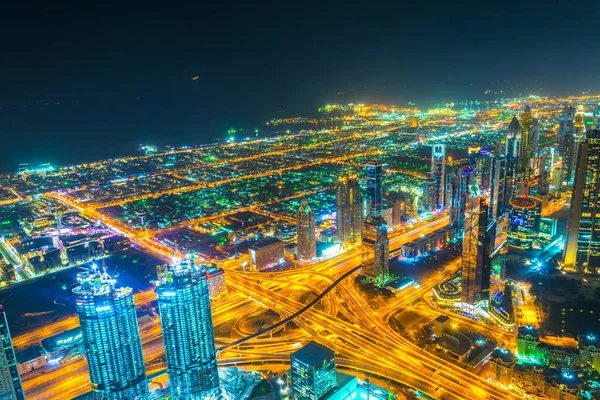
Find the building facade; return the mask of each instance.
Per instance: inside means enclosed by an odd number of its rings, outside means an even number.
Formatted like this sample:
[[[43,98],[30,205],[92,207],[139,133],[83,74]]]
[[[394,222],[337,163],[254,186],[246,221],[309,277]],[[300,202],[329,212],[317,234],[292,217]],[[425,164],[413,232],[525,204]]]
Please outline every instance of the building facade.
[[[97,399],[118,400],[148,398],[148,385],[132,288],[126,287],[116,288],[116,281],[104,273],[94,272],[78,273],[79,286],[73,289],[77,313],[80,323],[92,388]]]
[[[383,165],[379,162],[369,162],[366,167],[367,192],[369,211],[369,215],[374,218],[382,215],[383,199],[382,201],[383,183]]]
[[[2,342],[2,351],[0,351],[0,398],[8,400],[25,400],[25,397],[18,368],[15,352],[12,344],[12,340],[5,312],[2,306],[0,306],[0,338]]]
[[[445,167],[446,165],[445,144],[435,144],[432,146],[431,169],[431,177],[435,184],[434,189],[434,193],[433,210],[440,210],[445,208],[446,203],[445,194],[446,196],[445,185]]]
[[[521,130],[521,139],[519,145],[519,155],[517,163],[517,173],[524,177],[528,177],[530,170],[530,163],[533,158],[534,134],[534,119],[529,104],[527,104],[520,118]]]
[[[282,241],[274,238],[266,238],[254,243],[249,249],[250,263],[252,271],[261,271],[276,265],[281,265],[284,261],[284,245]]]
[[[191,259],[185,259],[179,263],[169,267],[169,272],[156,289],[160,313],[168,375],[172,395],[175,399],[206,400],[220,399],[221,393],[219,382],[210,299],[209,281],[205,267],[195,264]]]
[[[509,246],[516,249],[527,250],[532,249],[534,242],[538,237],[540,232],[540,228],[542,201],[532,197],[520,196],[514,198],[509,201],[510,209],[510,213],[508,221],[508,229],[507,238]]]
[[[598,220],[600,208],[600,130],[589,130],[586,136],[586,140],[579,144],[576,174],[572,192],[571,205],[567,227],[566,240],[563,257],[563,266],[565,270],[572,271],[577,270],[595,272],[600,265],[600,224]]]
[[[293,400],[321,400],[334,391],[337,385],[336,378],[336,368],[335,355],[333,351],[315,342],[311,342],[299,350],[291,354],[291,369],[290,373],[292,382]]]
[[[361,194],[358,179],[355,174],[340,176],[336,188],[336,218],[337,240],[341,243],[343,248],[346,248],[360,242],[362,235],[363,215]]]
[[[315,225],[315,217],[314,213],[308,204],[308,200],[303,199],[296,215],[297,225],[297,243],[298,247],[297,252],[298,259],[306,261],[312,260],[316,258],[316,248]]]

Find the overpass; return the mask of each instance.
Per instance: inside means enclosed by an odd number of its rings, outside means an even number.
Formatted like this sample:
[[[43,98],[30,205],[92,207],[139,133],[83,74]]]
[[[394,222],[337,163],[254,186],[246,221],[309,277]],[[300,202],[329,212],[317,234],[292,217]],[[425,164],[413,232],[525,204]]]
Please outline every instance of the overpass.
[[[255,333],[242,338],[228,344],[224,345],[217,349],[219,353],[231,347],[237,346],[247,341],[262,335],[280,327],[290,322],[311,308],[316,304],[341,282],[349,276],[363,267],[359,266],[348,271],[337,279],[320,294],[310,302],[299,310],[290,316],[269,327],[261,329]]]

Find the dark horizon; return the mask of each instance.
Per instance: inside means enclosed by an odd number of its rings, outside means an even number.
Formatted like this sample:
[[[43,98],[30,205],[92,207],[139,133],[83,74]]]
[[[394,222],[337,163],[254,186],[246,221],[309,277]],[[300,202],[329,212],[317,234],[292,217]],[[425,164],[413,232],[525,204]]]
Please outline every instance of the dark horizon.
[[[592,51],[600,45],[590,28],[599,15],[600,5],[593,1],[572,3],[553,1],[540,4],[524,3],[515,8],[493,8],[474,2],[457,8],[443,2],[376,7],[354,6],[350,4],[267,4],[189,5],[182,9],[119,4],[65,6],[40,2],[34,6],[11,4],[2,14],[1,32],[5,38],[2,50],[5,62],[0,65],[0,134],[4,142],[0,154],[0,171],[13,171],[19,162],[52,162],[67,164],[132,153],[138,143],[150,144],[195,145],[223,138],[228,128],[251,128],[275,117],[305,115],[328,103],[369,102],[404,104],[414,100],[421,108],[452,100],[501,98],[500,90],[508,96],[537,94],[552,96],[577,95],[583,91],[600,92],[600,53]]]

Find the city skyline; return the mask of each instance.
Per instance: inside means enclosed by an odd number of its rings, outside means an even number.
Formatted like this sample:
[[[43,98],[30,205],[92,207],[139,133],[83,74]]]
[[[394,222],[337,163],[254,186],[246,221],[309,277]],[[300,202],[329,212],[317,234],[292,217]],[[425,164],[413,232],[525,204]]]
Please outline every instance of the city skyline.
[[[129,154],[140,144],[181,146],[225,140],[229,129],[251,132],[273,117],[307,115],[322,104],[360,102],[404,105],[412,101],[425,108],[449,101],[533,95],[559,96],[600,92],[600,78],[595,67],[599,60],[593,48],[598,44],[586,27],[599,13],[597,1],[585,0],[577,4],[582,13],[570,12],[564,2],[524,3],[514,12],[513,7],[490,9],[478,3],[456,5],[438,1],[426,4],[388,5],[385,12],[379,7],[356,8],[346,4],[319,4],[319,11],[283,4],[249,5],[237,2],[233,8],[215,3],[205,6],[191,4],[175,8],[98,5],[75,6],[38,4],[35,8],[13,3],[3,10],[2,33],[14,39],[3,43],[2,51],[8,61],[0,66],[0,133],[5,141],[0,153],[0,171],[12,171],[20,162],[70,164]],[[585,60],[573,66],[560,49],[584,55]],[[546,34],[545,26],[555,26],[551,35]],[[298,26],[294,28],[288,23],[292,15]],[[531,20],[546,22],[532,25]]]
[[[319,125],[310,117],[272,119],[271,124],[286,127],[285,133],[270,137],[253,136],[195,147],[144,146],[138,155],[73,165],[22,165],[17,172],[0,176],[0,292],[12,293],[5,299],[15,361],[26,397],[35,400],[63,394],[72,399],[90,392],[97,398],[201,398],[246,399],[258,391],[290,399],[330,400],[341,397],[408,398],[418,392],[433,398],[472,398],[515,399],[528,395],[573,400],[593,393],[600,354],[594,345],[600,326],[591,316],[599,312],[593,265],[595,254],[594,220],[600,96],[560,98],[534,97],[448,104],[432,109],[386,104],[326,104],[318,110]],[[572,142],[578,145],[577,174],[571,183],[564,165]],[[575,268],[568,263],[572,248],[585,259]]]

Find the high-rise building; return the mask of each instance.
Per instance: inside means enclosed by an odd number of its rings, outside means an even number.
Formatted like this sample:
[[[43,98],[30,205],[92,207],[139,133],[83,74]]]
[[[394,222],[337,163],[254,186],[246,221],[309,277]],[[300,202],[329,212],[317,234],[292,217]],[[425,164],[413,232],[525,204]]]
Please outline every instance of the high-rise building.
[[[581,141],[585,139],[585,124],[586,116],[583,110],[580,109],[575,113],[574,118],[574,133],[578,141]]]
[[[549,154],[544,154],[539,157],[539,172],[537,190],[538,195],[545,195],[549,193],[550,185],[550,174],[548,170],[548,160]]]
[[[333,351],[313,341],[311,341],[305,346],[291,354],[291,376],[293,396],[293,400],[319,400],[334,392],[337,384],[336,377],[336,368],[335,355]]]
[[[498,218],[504,215],[506,208],[507,196],[507,179],[506,175],[507,171],[507,160],[505,156],[501,155],[502,156],[495,157],[492,162],[492,175],[490,195],[490,215],[494,218]]]
[[[521,139],[521,126],[516,116],[514,116],[509,125],[507,133],[506,150],[505,154],[507,161],[507,175],[514,176],[517,170],[517,164],[519,156],[519,147]]]
[[[490,297],[491,274],[492,268],[492,255],[495,251],[496,233],[496,219],[490,216],[491,212],[491,205],[487,196],[482,196],[480,199],[479,225],[478,230],[479,237],[478,241],[481,264],[481,278],[479,301],[487,305],[489,301]]]
[[[167,275],[160,281],[156,290],[160,315],[171,395],[176,399],[203,400],[213,400],[220,399],[221,392],[219,382],[210,299],[209,283],[205,266],[196,265],[191,259],[186,259],[175,265],[170,266]]]
[[[12,344],[12,340],[5,312],[0,304],[0,338],[2,341],[2,351],[0,351],[0,399],[13,400],[25,400],[25,398],[23,390],[14,349]]]
[[[307,199],[302,199],[296,216],[297,224],[297,253],[298,259],[308,261],[316,258],[316,248],[315,225],[315,215],[311,208],[309,207]]]
[[[596,104],[594,111],[595,125],[595,129],[600,129],[600,103],[598,104]]]
[[[433,209],[434,211],[443,209],[446,205],[445,194],[445,169],[446,163],[445,148],[445,144],[435,144],[432,146],[431,169],[431,177],[435,183]]]
[[[376,217],[382,216],[382,209],[383,203],[382,199],[383,171],[383,165],[379,162],[371,162],[366,165],[367,193],[369,202],[370,216],[375,218]]]
[[[118,400],[148,398],[148,385],[132,288],[126,287],[116,287],[116,282],[105,273],[93,272],[84,272],[77,275],[79,286],[73,289],[77,313],[80,323],[92,388],[97,399]]]
[[[462,294],[462,310],[469,314],[474,315],[475,309],[482,299],[483,266],[482,257],[482,253],[480,249],[480,218],[483,214],[487,215],[487,208],[481,208],[482,203],[481,194],[477,185],[472,184],[468,188],[467,197],[465,203],[465,207],[463,212],[465,216],[464,226],[463,249],[461,267],[462,276],[461,280]]]
[[[580,270],[588,270],[595,272],[600,264],[600,222],[597,213],[600,208],[600,130],[589,130],[586,136],[586,140],[579,144],[575,179],[572,192],[571,205],[567,227],[566,240],[563,257],[564,269],[569,271]]]
[[[507,238],[509,247],[514,249],[527,250],[532,249],[534,242],[538,237],[540,232],[540,220],[541,216],[542,202],[536,198],[524,196],[519,196],[509,200],[510,208],[510,214],[508,220],[508,227]]]
[[[574,121],[575,109],[572,105],[567,105],[563,110],[559,118],[558,148],[559,155],[564,158],[566,153],[565,142],[567,136],[572,136],[574,132]]]
[[[521,138],[519,146],[519,157],[517,163],[517,172],[524,177],[527,177],[530,172],[530,163],[533,157],[534,133],[534,119],[529,104],[527,104],[520,118],[521,130]]]
[[[381,163],[376,162],[374,163],[368,163],[366,168],[367,178],[367,190],[368,202],[370,205],[370,213],[364,221],[363,230],[363,243],[369,251],[373,251],[374,259],[372,273],[376,281],[380,282],[386,278],[389,274],[389,244],[387,223],[383,216],[382,194],[383,188],[383,173]]]
[[[339,177],[336,189],[336,225],[338,241],[341,242],[343,247],[348,247],[360,241],[362,236],[363,216],[362,203],[360,189],[357,176],[354,174]]]

